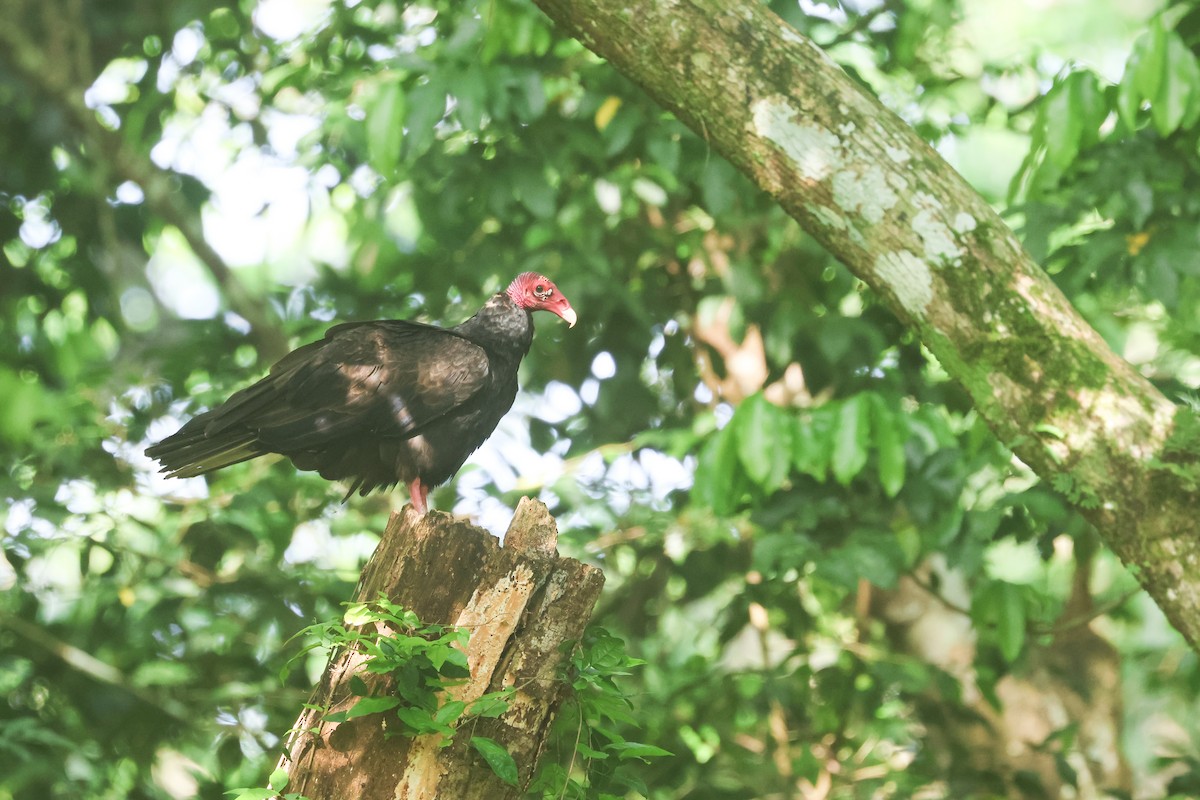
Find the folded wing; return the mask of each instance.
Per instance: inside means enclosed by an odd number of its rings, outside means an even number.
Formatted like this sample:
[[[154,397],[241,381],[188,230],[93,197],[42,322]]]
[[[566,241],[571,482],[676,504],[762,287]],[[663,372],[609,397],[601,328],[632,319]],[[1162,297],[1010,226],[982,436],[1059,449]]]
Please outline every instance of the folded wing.
[[[432,423],[467,405],[487,386],[490,379],[488,356],[481,347],[444,329],[396,320],[337,325],[321,340],[299,348],[278,362],[261,381],[232,395],[225,403],[192,419],[179,432],[146,451],[173,477],[195,476],[272,451],[290,456],[300,468],[318,470],[327,477],[355,477],[354,470],[369,473],[351,489],[396,483],[396,476],[382,465],[366,464],[382,443],[410,438]]]

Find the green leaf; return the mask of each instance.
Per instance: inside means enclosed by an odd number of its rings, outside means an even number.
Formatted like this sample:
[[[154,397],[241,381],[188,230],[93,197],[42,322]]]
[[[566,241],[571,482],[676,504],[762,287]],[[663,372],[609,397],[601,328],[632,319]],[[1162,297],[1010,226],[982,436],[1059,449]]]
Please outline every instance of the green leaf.
[[[206,37],[211,41],[227,41],[236,40],[240,34],[240,27],[238,19],[230,8],[217,8],[210,13],[208,21],[204,29]]]
[[[1063,172],[1071,167],[1081,150],[1097,143],[1099,139],[1099,130],[1109,112],[1108,102],[1095,74],[1087,71],[1077,71],[1069,74],[1057,82],[1039,106],[1038,118],[1033,137],[1033,149],[1044,146],[1046,163],[1040,167],[1039,183],[1054,184]]]
[[[456,647],[443,652],[444,661],[438,670],[441,675],[450,678],[463,678],[471,675],[465,651]]]
[[[793,465],[799,472],[809,475],[821,483],[825,480],[828,473],[830,457],[830,443],[833,426],[833,419],[828,406],[813,410],[807,418],[801,416],[795,419],[791,436]]]
[[[1091,71],[1077,71],[1068,76],[1067,83],[1071,98],[1071,107],[1074,113],[1078,115],[1081,121],[1080,132],[1080,149],[1094,146],[1100,139],[1100,129],[1110,112],[1109,102],[1097,76]]]
[[[871,398],[871,427],[878,454],[877,459],[880,484],[889,498],[896,496],[904,484],[907,464],[905,447],[908,436],[907,418],[901,413],[894,413],[887,406],[881,397],[873,394]]]
[[[724,214],[731,208],[738,194],[734,189],[738,174],[724,159],[707,159],[701,174],[700,184],[705,210],[714,215]]]
[[[466,130],[477,131],[481,129],[486,108],[487,96],[487,88],[485,80],[478,65],[471,64],[453,79],[453,93],[456,101],[454,115]]]
[[[791,423],[789,415],[769,402],[760,392],[743,401],[736,413],[732,424],[736,433],[738,457],[746,474],[769,495],[777,490],[786,480],[791,452]]]
[[[864,395],[854,395],[843,402],[837,415],[834,433],[831,466],[834,477],[841,485],[847,485],[864,467],[868,459],[869,417],[869,405]]]
[[[697,462],[693,488],[693,495],[699,503],[707,505],[718,515],[727,515],[733,513],[741,497],[741,487],[737,468],[738,462],[737,443],[732,424],[727,425],[712,435],[701,452]]]
[[[430,645],[425,650],[425,654],[428,659],[435,670],[440,670],[447,659],[448,655],[454,648],[444,646]]]
[[[1151,95],[1151,118],[1159,135],[1165,137],[1176,131],[1189,114],[1200,87],[1200,68],[1195,57],[1175,32],[1168,32],[1166,36],[1162,81],[1156,94]]]
[[[289,777],[287,769],[283,767],[277,767],[271,774],[268,781],[270,788],[277,792],[280,792],[287,787],[289,781]]]
[[[453,734],[453,729],[444,723],[437,721],[429,711],[416,707],[402,707],[396,710],[398,718],[406,725],[418,734],[431,733],[441,733],[448,736]]]
[[[557,209],[556,192],[541,170],[531,165],[519,165],[512,175],[511,189],[516,197],[534,216],[545,219],[551,217]]]
[[[1026,611],[1024,594],[1021,587],[1012,583],[996,580],[978,594],[972,605],[972,614],[980,621],[994,625],[1001,654],[1007,661],[1012,662],[1019,656],[1024,643],[1026,631]]]
[[[408,94],[408,113],[404,123],[407,133],[407,138],[404,143],[404,158],[409,161],[414,160],[428,149],[434,139],[436,126],[444,117],[446,105],[446,91],[442,81],[432,76],[428,81],[413,88]]]
[[[473,748],[481,754],[492,770],[502,781],[513,786],[517,786],[518,774],[517,765],[512,757],[504,747],[490,738],[482,737],[472,737],[470,743]]]
[[[615,742],[606,746],[608,750],[617,753],[620,759],[624,760],[632,758],[636,758],[644,761],[649,758],[670,756],[674,754],[657,746],[634,742],[625,741],[623,742]]]
[[[519,74],[513,85],[515,92],[513,99],[513,109],[519,119],[524,122],[532,122],[544,113],[546,106],[546,97],[541,74],[534,70],[527,70]]]
[[[631,704],[624,696],[612,689],[610,680],[610,694],[596,692],[580,700],[585,709],[589,720],[607,719],[615,723],[623,723],[637,726],[637,721],[630,712]],[[593,729],[598,729],[599,726],[591,722]]]
[[[467,705],[466,702],[459,700],[453,700],[447,702],[438,709],[433,718],[438,723],[449,725],[457,721],[465,710]]]
[[[1070,86],[1067,82],[1073,75],[1062,82],[1056,84],[1046,96],[1039,109],[1039,127],[1045,139],[1046,158],[1056,165],[1065,169],[1071,165],[1079,151],[1083,120],[1075,105]]]
[[[404,124],[406,109],[406,99],[403,89],[397,79],[384,79],[377,86],[373,97],[367,108],[367,132],[368,154],[372,167],[387,180],[394,176],[399,161],[404,132]]]
[[[351,708],[346,712],[343,721],[395,708],[400,705],[401,699],[394,696],[380,696],[378,697],[363,697]]]
[[[1001,583],[1002,589],[998,611],[997,626],[1001,652],[1005,659],[1011,662],[1017,658],[1023,646],[1026,632],[1026,618],[1024,598],[1020,587],[1007,583]]]
[[[669,174],[677,174],[681,150],[678,137],[669,129],[665,126],[661,126],[651,132],[646,144],[647,152],[653,160]],[[711,163],[728,163],[721,159],[714,159]],[[707,209],[712,213],[712,209]]]
[[[585,758],[597,760],[604,760],[609,757],[607,753],[594,749],[581,740],[575,747],[577,753]]]
[[[1163,137],[1169,136],[1186,123],[1193,124],[1200,113],[1200,63],[1178,34],[1167,29],[1159,19],[1135,41],[1117,92],[1117,110],[1122,120],[1130,130],[1136,130],[1142,105],[1148,102],[1150,106],[1150,119],[1157,133]],[[1059,117],[1060,125],[1065,118]]]
[[[510,707],[509,699],[513,693],[512,688],[500,691],[484,694],[475,700],[470,706],[469,715],[474,717],[495,718],[505,713]]]
[[[265,788],[241,788],[226,791],[224,794],[234,800],[270,800],[279,793],[273,789]]]
[[[901,571],[905,568],[906,560],[898,539],[887,531],[863,528],[852,531],[843,546],[825,552],[816,564],[816,573],[825,579],[849,589],[855,588],[861,578],[876,586],[887,588],[895,586]]]
[[[588,638],[586,651],[587,663],[605,673],[609,673],[614,669],[625,664],[628,658],[625,652],[625,642],[619,637],[614,635],[606,629],[598,626],[588,630],[587,634]]]
[[[348,626],[358,626],[366,624],[370,622],[374,619],[374,615],[369,606],[364,603],[354,603],[348,605],[343,617],[344,624]]]
[[[1157,94],[1162,73],[1165,33],[1160,24],[1155,24],[1135,40],[1118,91],[1118,112],[1122,120],[1130,130],[1137,130],[1138,117],[1142,103]]]

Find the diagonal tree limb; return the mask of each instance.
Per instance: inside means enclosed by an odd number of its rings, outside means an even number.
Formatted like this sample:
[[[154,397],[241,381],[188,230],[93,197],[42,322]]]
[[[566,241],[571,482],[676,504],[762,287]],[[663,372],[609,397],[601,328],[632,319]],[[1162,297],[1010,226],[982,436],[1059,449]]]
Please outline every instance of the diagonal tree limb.
[[[989,205],[909,127],[842,71],[821,49],[754,0],[534,0],[553,20],[649,93],[773,197],[803,228],[877,293],[899,318],[916,330],[947,371],[964,386],[996,434],[1043,479],[1053,480],[1094,524],[1192,646],[1200,648],[1200,543],[1194,455],[1167,454],[1178,408],[1121,359],[1080,316]]]
[[[115,687],[177,720],[185,722],[194,722],[193,716],[182,704],[136,685],[120,670],[87,652],[56,637],[38,625],[8,614],[0,613],[0,628],[7,628],[22,638],[27,643],[52,655],[74,670],[99,683]]]

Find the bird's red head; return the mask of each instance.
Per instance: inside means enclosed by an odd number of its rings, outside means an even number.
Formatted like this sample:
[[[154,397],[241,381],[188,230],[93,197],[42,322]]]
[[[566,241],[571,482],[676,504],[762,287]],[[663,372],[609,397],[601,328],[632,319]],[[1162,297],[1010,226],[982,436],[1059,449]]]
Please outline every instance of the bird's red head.
[[[517,276],[510,284],[506,291],[507,295],[517,306],[532,311],[543,310],[552,312],[562,318],[571,328],[576,324],[577,316],[569,302],[552,281],[537,273],[526,272]]]

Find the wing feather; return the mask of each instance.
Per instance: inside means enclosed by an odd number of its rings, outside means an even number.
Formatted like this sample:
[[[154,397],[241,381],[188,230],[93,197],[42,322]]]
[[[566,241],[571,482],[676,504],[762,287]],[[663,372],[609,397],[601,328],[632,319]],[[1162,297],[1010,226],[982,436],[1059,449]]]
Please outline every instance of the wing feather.
[[[487,385],[490,379],[488,356],[483,348],[446,330],[425,326],[387,321],[369,324],[334,328],[310,357],[272,375],[278,402],[253,414],[259,439],[269,446],[303,449],[318,448],[347,435],[368,433],[384,437],[407,438],[419,433],[422,428],[466,403]]]
[[[161,462],[165,471],[178,476],[198,475],[272,451],[287,455],[308,468],[334,472],[348,471],[337,465],[317,463],[331,457],[355,459],[354,448],[384,440],[400,440],[417,435],[426,426],[472,401],[491,381],[489,359],[483,348],[451,331],[417,323],[387,320],[344,324],[331,328],[324,338],[299,348],[276,363],[262,380],[232,395],[225,403],[194,418],[178,432],[146,451]]]

